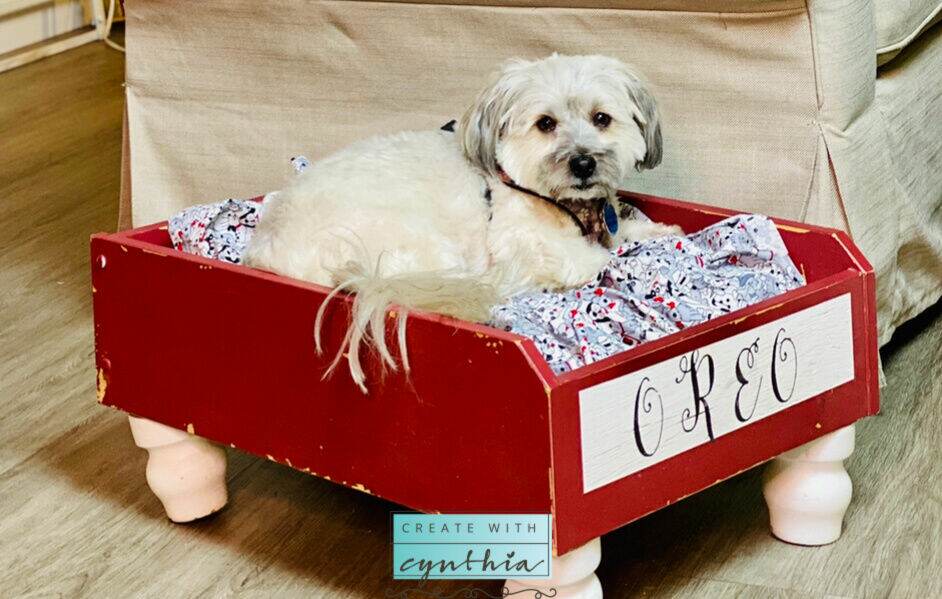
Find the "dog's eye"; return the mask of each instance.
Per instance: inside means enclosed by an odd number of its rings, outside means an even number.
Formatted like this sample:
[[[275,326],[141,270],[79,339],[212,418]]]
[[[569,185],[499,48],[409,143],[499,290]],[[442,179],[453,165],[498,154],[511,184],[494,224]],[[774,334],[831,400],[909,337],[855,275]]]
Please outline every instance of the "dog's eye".
[[[557,121],[551,117],[543,115],[536,123],[536,125],[539,130],[545,133],[548,133],[554,131],[557,125]]]
[[[603,129],[609,126],[613,118],[609,114],[602,112],[598,112],[593,115],[593,121],[594,125],[598,127]]]

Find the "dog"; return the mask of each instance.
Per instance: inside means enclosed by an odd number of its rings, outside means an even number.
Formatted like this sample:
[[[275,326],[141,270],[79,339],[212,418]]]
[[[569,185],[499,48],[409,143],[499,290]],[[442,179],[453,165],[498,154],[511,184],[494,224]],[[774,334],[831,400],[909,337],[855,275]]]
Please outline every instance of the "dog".
[[[456,129],[406,132],[360,141],[316,162],[268,203],[245,256],[247,265],[335,288],[333,292],[355,291],[352,318],[344,344],[328,372],[334,370],[345,347],[351,373],[359,388],[366,391],[359,355],[360,342],[370,341],[388,366],[398,368],[386,344],[385,317],[389,304],[399,304],[399,350],[406,371],[405,316],[407,309],[427,310],[470,320],[486,321],[491,307],[516,292],[539,289],[555,290],[580,286],[594,279],[610,257],[610,249],[622,243],[678,232],[677,227],[626,218],[615,192],[630,173],[658,166],[662,156],[660,117],[652,93],[631,67],[605,56],[552,56],[534,61],[512,60],[502,66],[462,116]],[[327,300],[317,315],[315,336],[318,352],[322,351],[319,333]]]

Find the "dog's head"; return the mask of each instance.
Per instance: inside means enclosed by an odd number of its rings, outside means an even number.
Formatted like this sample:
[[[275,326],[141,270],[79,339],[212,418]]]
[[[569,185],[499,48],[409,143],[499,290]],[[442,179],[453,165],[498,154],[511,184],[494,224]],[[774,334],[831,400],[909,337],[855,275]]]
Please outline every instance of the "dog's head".
[[[496,176],[500,167],[518,184],[553,198],[587,198],[611,195],[631,170],[651,169],[660,163],[662,150],[659,116],[653,96],[638,76],[621,61],[603,56],[554,56],[537,61],[514,60],[506,64],[461,119],[459,135],[467,159],[485,172]]]

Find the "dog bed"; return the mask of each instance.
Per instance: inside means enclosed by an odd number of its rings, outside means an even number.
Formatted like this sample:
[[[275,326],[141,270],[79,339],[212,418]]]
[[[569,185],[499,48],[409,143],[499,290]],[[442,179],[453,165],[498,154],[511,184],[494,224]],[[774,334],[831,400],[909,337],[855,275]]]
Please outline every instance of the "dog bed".
[[[774,535],[794,543],[817,546],[837,540],[851,495],[851,482],[841,462],[853,452],[855,421],[878,411],[875,281],[871,265],[844,232],[776,219],[772,220],[806,285],[561,374],[550,369],[533,340],[501,329],[418,311],[408,319],[411,374],[385,373],[376,356],[365,356],[364,367],[374,384],[364,396],[344,368],[324,379],[332,357],[315,353],[311,336],[317,310],[326,301],[330,314],[323,331],[326,348],[340,346],[352,300],[318,285],[176,250],[165,222],[91,239],[98,401],[128,413],[135,442],[150,453],[146,478],[172,521],[185,522],[217,511],[226,504],[226,454],[212,440],[407,507],[426,512],[551,514],[553,541],[553,579],[528,582],[556,596],[578,596],[572,589],[598,588],[599,536],[774,457],[763,486]],[[623,192],[619,195],[656,221],[678,225],[687,233],[702,231],[736,215],[720,208]]]

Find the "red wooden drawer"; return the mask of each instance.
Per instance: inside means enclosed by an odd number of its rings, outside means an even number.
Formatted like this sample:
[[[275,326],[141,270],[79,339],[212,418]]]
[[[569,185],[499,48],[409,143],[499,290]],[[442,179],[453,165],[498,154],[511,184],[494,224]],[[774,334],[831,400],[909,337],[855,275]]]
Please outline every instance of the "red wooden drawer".
[[[107,405],[215,440],[422,511],[553,513],[556,552],[560,553],[878,410],[874,277],[871,266],[843,232],[775,220],[794,261],[807,278],[807,286],[563,375],[552,374],[530,340],[504,331],[430,314],[413,314],[408,324],[412,376],[380,372],[377,360],[366,359],[370,395],[362,395],[343,368],[327,380],[321,379],[332,355],[316,356],[312,335],[315,313],[329,290],[316,285],[173,251],[164,223],[91,238],[99,401]],[[677,223],[690,233],[733,214],[727,210],[627,193],[654,220]],[[795,396],[782,401],[770,394],[771,371],[750,371],[747,384],[732,376],[753,336],[762,339],[754,363],[770,360],[782,369],[778,382]],[[326,348],[340,346],[350,300],[341,296],[327,312]],[[744,422],[731,418],[743,388],[760,390],[753,417]],[[702,403],[677,367],[694,362],[703,366],[697,376],[708,377],[706,355],[714,362],[714,379],[698,378]],[[713,440],[706,431],[704,404],[712,414]],[[659,386],[655,395],[638,392],[643,381]],[[660,403],[664,413],[642,409],[648,400]],[[680,380],[672,383],[663,374],[672,369]],[[740,398],[741,413],[751,403]]]

